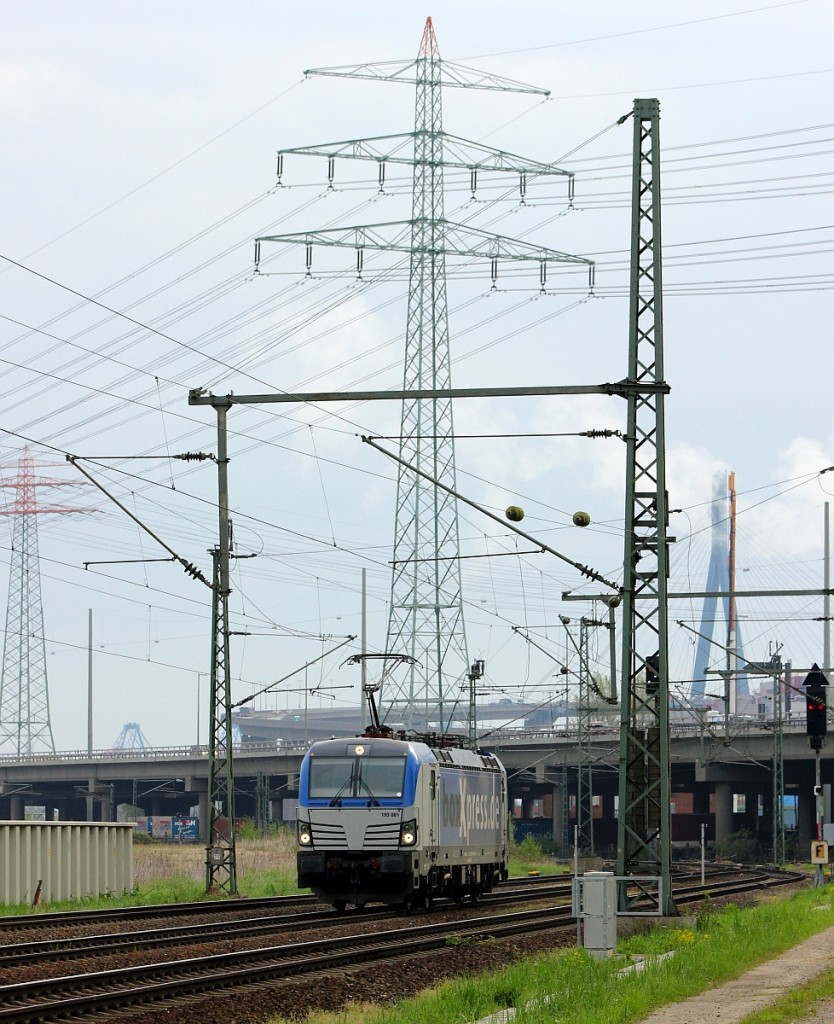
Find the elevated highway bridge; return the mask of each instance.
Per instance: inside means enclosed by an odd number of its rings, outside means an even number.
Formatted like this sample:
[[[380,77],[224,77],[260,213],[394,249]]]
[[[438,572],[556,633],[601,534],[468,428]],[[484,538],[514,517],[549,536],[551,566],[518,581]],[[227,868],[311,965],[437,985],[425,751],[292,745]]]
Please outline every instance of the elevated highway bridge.
[[[51,755],[0,756],[0,820],[23,820],[28,806],[44,807],[47,819],[115,821],[119,804],[141,807],[146,815],[190,815],[196,807],[202,832],[207,816],[208,784],[208,750],[205,745],[164,748],[64,752]],[[743,829],[764,836],[770,835],[773,810],[773,772],[774,736],[769,722],[735,721],[725,735],[722,724],[672,726],[671,765],[673,808],[673,841],[696,842],[705,823],[709,840],[718,840]],[[517,821],[535,824],[538,835],[552,835],[556,842],[569,841],[575,809],[576,776],[581,752],[576,734],[509,730],[484,737],[482,746],[497,753],[508,769],[510,796]],[[235,750],[234,767],[237,816],[255,817],[257,807],[268,801],[272,820],[293,819],[298,775],[306,744],[301,741],[248,743]],[[604,854],[615,843],[619,762],[619,735],[611,728],[592,733],[591,745],[595,843]],[[782,739],[785,793],[795,808],[795,825],[800,843],[814,836],[814,759],[802,721],[785,724]],[[824,747],[821,760],[823,788],[827,795],[834,780],[834,756]]]

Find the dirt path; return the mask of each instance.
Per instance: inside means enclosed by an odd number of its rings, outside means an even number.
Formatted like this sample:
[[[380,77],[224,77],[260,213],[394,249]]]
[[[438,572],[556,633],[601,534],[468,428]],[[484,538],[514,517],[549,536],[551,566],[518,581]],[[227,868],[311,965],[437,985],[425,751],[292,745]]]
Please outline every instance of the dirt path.
[[[810,938],[778,957],[761,965],[733,980],[685,1001],[662,1008],[643,1019],[640,1024],[740,1024],[748,1015],[772,1005],[793,988],[834,969],[834,926]],[[803,1024],[832,1024],[834,1020],[834,999],[821,1001],[812,1016],[803,1019]]]

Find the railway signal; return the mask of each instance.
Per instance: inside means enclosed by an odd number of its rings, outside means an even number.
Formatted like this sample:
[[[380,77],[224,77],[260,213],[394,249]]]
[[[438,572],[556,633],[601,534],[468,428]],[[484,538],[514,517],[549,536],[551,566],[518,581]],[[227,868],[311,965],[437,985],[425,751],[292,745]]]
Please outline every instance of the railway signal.
[[[657,694],[659,687],[659,670],[660,656],[659,651],[646,657],[645,662],[645,676],[646,694],[651,696]]]
[[[805,689],[806,697],[806,732],[809,738],[811,748],[818,751],[821,747],[823,739],[827,733],[827,692],[828,680],[815,662],[802,685]]]

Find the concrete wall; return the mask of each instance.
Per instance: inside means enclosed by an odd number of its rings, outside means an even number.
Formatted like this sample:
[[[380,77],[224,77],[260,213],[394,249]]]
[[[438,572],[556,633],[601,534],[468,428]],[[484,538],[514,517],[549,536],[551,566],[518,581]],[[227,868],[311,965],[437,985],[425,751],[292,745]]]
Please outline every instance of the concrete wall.
[[[120,893],[133,889],[132,823],[114,823],[13,821],[0,823],[0,905],[31,904],[35,897],[38,881],[42,881],[41,900],[48,901]]]

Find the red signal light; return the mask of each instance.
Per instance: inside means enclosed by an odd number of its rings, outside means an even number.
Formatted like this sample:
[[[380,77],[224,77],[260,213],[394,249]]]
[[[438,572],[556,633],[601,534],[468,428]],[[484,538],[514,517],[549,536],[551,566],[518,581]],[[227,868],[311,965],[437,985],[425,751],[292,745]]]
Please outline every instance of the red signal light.
[[[813,737],[824,737],[827,732],[827,704],[825,690],[819,693],[806,693],[806,735]]]

